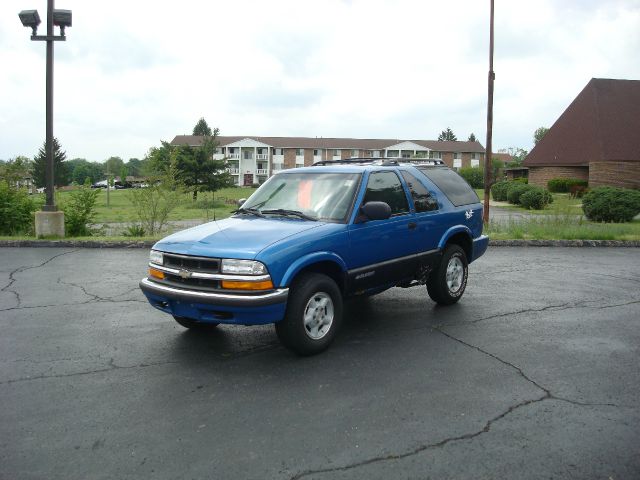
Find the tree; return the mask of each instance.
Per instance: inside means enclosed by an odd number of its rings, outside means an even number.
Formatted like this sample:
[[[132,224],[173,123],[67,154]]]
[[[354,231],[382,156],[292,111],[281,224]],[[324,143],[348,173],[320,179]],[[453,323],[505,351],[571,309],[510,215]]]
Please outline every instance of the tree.
[[[0,178],[6,182],[8,186],[15,187],[19,185],[21,181],[31,176],[32,162],[28,157],[18,156],[0,164]]]
[[[447,129],[442,131],[438,138],[438,141],[457,141],[457,138],[453,132],[448,126]]]
[[[170,165],[174,149],[174,146],[165,141],[161,141],[161,147],[151,147],[143,161],[144,167],[142,172],[149,176],[160,175],[167,171]]]
[[[113,175],[118,174],[124,165],[124,161],[119,157],[113,156],[105,161],[105,171]]]
[[[129,192],[129,197],[135,209],[141,227],[147,235],[152,236],[161,231],[166,224],[170,213],[175,209],[180,202],[180,198],[182,194],[182,186],[177,179],[178,173],[174,164],[168,165],[164,173],[160,176],[151,178],[147,188],[133,189]]]
[[[540,128],[536,129],[533,136],[534,140],[534,145],[537,145],[539,142],[549,130],[548,128],[544,127],[538,127]]]
[[[55,186],[61,186],[67,184],[67,176],[66,165],[63,163],[66,159],[66,152],[61,150],[61,146],[57,138],[53,138],[53,143],[54,183]],[[46,140],[36,156],[34,157],[33,172],[33,178],[34,182],[37,187],[44,187],[46,184]]]
[[[508,147],[507,151],[513,158],[513,160],[505,165],[508,168],[514,167],[518,167],[522,166],[524,159],[528,154],[527,150],[517,147]]]
[[[129,175],[136,177],[142,176],[142,171],[144,166],[144,162],[137,158],[130,158],[125,165],[127,168]]]
[[[477,139],[474,133],[471,133],[468,138],[469,143],[470,142],[474,142],[478,140]]]
[[[193,135],[196,136],[213,136],[213,133],[211,129],[204,118],[200,118],[193,130]]]
[[[71,181],[78,185],[84,185],[88,178],[90,183],[94,183],[99,181],[104,178],[105,174],[104,171],[105,165],[97,162],[89,162],[85,159],[81,158],[76,158],[66,162],[69,173],[69,177]]]
[[[192,191],[194,200],[196,200],[198,191],[215,191],[223,187],[231,184],[231,179],[230,174],[226,171],[227,165],[226,160],[214,160],[213,155],[218,144],[216,139],[219,131],[216,127],[212,136],[205,136],[200,147],[193,147],[187,144],[178,146],[172,152],[179,178],[188,191]]]

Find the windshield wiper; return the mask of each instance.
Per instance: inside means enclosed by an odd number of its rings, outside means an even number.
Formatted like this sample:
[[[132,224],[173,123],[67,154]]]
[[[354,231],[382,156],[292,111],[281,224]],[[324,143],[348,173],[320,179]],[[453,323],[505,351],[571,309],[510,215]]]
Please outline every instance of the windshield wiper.
[[[286,216],[291,216],[307,220],[316,221],[316,218],[310,216],[300,211],[295,210],[283,209],[271,209],[267,210],[262,210],[261,213],[266,214],[270,214]]]
[[[248,207],[250,208],[240,208],[232,212],[233,213],[235,214],[240,213],[248,214],[264,218],[264,216],[259,209]]]

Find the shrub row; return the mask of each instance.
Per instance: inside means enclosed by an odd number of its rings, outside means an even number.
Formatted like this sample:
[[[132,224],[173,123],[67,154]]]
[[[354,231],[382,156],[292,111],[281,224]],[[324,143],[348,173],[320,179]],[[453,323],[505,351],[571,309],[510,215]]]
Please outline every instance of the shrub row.
[[[582,207],[584,214],[589,220],[603,222],[629,222],[640,213],[640,191],[629,189],[610,187],[599,187],[591,190],[584,194]]]
[[[529,209],[542,209],[547,205],[553,202],[553,197],[548,191],[541,187],[530,185],[518,179],[513,181],[503,181],[495,183],[491,189],[492,196],[495,201],[507,201],[513,204],[522,206]]]
[[[584,187],[588,187],[588,181],[575,178],[555,178],[548,181],[547,185],[549,192],[560,193],[566,193],[570,192],[571,188],[575,186]]]
[[[34,219],[33,213],[39,208],[39,204],[30,197],[28,195],[24,189],[19,189],[8,186],[4,181],[0,181],[0,235],[7,235],[28,234],[33,231]]]

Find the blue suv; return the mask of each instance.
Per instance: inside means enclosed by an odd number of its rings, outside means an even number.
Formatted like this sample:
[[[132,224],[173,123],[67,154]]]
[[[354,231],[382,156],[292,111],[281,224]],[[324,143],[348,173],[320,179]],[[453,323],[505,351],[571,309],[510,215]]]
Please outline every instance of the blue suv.
[[[429,296],[437,303],[446,305],[458,302],[467,285],[468,265],[486,251],[489,237],[482,235],[482,206],[474,190],[456,173],[439,161],[412,163],[398,159],[353,159],[333,162],[321,162],[309,167],[280,171],[266,182],[229,218],[201,225],[169,236],[156,243],[150,252],[149,275],[139,284],[152,306],[172,315],[181,326],[193,329],[214,326],[221,323],[245,325],[275,323],[276,334],[285,346],[301,355],[311,355],[322,351],[330,345],[342,321],[344,298],[372,295],[393,287],[425,286]]]

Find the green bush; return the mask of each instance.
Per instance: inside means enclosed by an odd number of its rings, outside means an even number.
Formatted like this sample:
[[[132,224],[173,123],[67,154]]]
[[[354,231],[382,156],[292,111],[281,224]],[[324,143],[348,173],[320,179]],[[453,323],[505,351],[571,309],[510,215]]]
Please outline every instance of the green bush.
[[[33,212],[40,207],[24,190],[11,187],[4,182],[0,182],[0,235],[12,235],[29,233],[33,230],[34,218]]]
[[[523,177],[517,177],[519,178],[515,178],[512,180],[510,181],[513,183],[528,184],[528,179]]]
[[[484,170],[479,168],[469,167],[465,167],[458,170],[459,175],[463,177],[472,188],[476,189],[480,189],[484,187]]]
[[[491,187],[491,191],[492,197],[494,201],[507,201],[507,190],[511,182],[505,181],[501,181],[496,183]]]
[[[629,189],[610,187],[599,187],[591,190],[584,195],[582,202],[582,208],[587,218],[593,221],[608,222],[630,222],[640,211],[640,191]]]
[[[518,182],[513,182],[508,186],[507,195],[507,199],[509,203],[516,205],[520,205],[520,198],[522,194],[536,187],[530,185]]]
[[[575,178],[555,178],[548,181],[547,185],[550,192],[559,193],[568,193],[573,186],[588,187],[588,181]]]
[[[69,194],[69,198],[63,208],[65,215],[65,229],[66,235],[71,237],[78,236],[91,236],[92,232],[89,224],[93,223],[94,218],[96,214],[96,206],[97,197],[100,193],[100,189],[92,189],[87,183],[77,190],[73,191]]]
[[[549,204],[553,202],[553,196],[544,188],[536,186],[529,186],[529,190],[523,193],[520,197],[520,203],[524,208],[538,210],[544,209]]]

